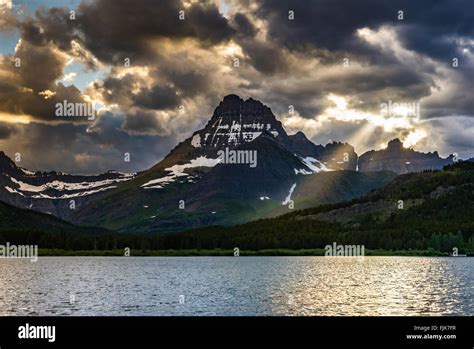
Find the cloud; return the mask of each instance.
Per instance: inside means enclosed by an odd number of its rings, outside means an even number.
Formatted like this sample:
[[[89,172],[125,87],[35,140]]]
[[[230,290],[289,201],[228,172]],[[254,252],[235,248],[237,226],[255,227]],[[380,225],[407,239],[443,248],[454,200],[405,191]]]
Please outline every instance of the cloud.
[[[296,0],[289,3],[284,0],[262,0],[258,2],[258,9],[254,11],[258,17],[266,20],[268,24],[268,36],[277,41],[282,45],[293,50],[305,50],[309,46],[321,47],[332,50],[342,50],[348,47],[353,40],[356,30],[365,26],[374,27],[389,20],[393,22],[396,18],[396,7],[384,1],[372,0],[365,0],[363,4],[352,1],[342,1],[320,0],[310,1]],[[294,20],[289,19],[289,10],[294,12]]]
[[[229,40],[233,32],[226,18],[221,15],[216,5],[211,2],[205,2],[193,3],[186,7],[181,1],[171,0],[163,0],[158,3],[152,0],[136,0],[132,7],[129,2],[124,0],[100,0],[93,2],[82,2],[78,9],[77,22],[83,36],[84,46],[103,62],[112,63],[122,63],[126,57],[139,64],[146,62],[151,63],[154,53],[150,46],[151,41],[162,39],[182,40],[190,38],[195,39],[205,45],[215,45]],[[184,11],[184,19],[180,20],[180,11]]]
[[[11,0],[0,0],[0,33],[3,32],[10,32],[14,30],[17,24],[16,18],[14,14],[11,10],[12,8],[12,4]]]
[[[21,161],[20,166],[35,170],[54,170],[82,174],[91,174],[102,173],[112,169],[127,172],[132,172],[148,168],[155,164],[157,158],[165,156],[169,149],[175,145],[173,136],[156,137],[131,135],[121,129],[123,121],[123,116],[108,113],[103,115],[94,127],[81,124],[64,124],[55,125],[33,122],[28,124],[15,126],[15,142],[10,141],[6,136],[11,125],[0,125],[0,148],[12,157],[18,151],[21,155]],[[129,153],[131,162],[124,162],[124,153]]]
[[[437,117],[453,115],[473,115],[474,109],[469,96],[463,91],[472,90],[474,86],[474,61],[472,57],[474,24],[470,1],[462,0],[455,4],[448,1],[438,2],[435,7],[430,1],[398,1],[394,3],[372,0],[362,2],[321,0],[311,1],[296,0],[290,3],[280,0],[262,0],[256,2],[253,10],[249,5],[248,12],[266,23],[266,42],[277,42],[282,53],[289,49],[292,54],[296,52],[311,53],[314,60],[319,61],[319,70],[323,74],[337,65],[341,66],[341,60],[347,56],[353,69],[347,69],[338,76],[331,75],[330,80],[313,79],[317,96],[320,89],[326,94],[331,92],[346,95],[355,95],[364,101],[364,107],[375,107],[382,99],[423,100],[427,117]],[[452,57],[458,57],[461,62],[457,70],[450,68]],[[404,20],[400,21],[397,17],[400,10],[404,12]],[[294,20],[289,20],[288,13],[291,9],[295,15]],[[295,75],[294,70],[288,69],[288,75]],[[343,79],[347,80],[345,86],[339,82]],[[449,103],[454,98],[458,103]],[[289,87],[290,93],[295,87]]]
[[[35,17],[27,17],[24,21],[20,22],[20,30],[22,38],[34,45],[43,45],[48,43],[52,43],[62,51],[68,51],[72,49],[71,45],[72,41],[79,38],[77,31],[77,26],[76,21],[71,19],[69,10],[65,8],[52,8],[40,7],[36,10]]]
[[[17,132],[17,127],[14,125],[4,123],[0,123],[0,140],[6,140],[10,138],[11,136]]]
[[[75,77],[76,79],[77,73],[73,72],[70,73],[66,74],[65,74],[62,79],[62,80],[66,82],[70,82],[74,81]]]
[[[229,0],[224,7],[220,1],[138,0],[131,5],[127,0],[82,1],[75,10],[76,18],[72,20],[68,8],[39,7],[33,16],[15,19],[8,4],[0,14],[0,30],[17,28],[21,38],[14,54],[0,56],[0,120],[5,123],[24,122],[16,128],[0,130],[0,140],[5,148],[43,149],[41,142],[52,148],[56,142],[63,148],[54,156],[32,156],[31,164],[54,168],[55,162],[64,164],[66,169],[88,171],[111,167],[141,169],[155,162],[177,143],[205,124],[221,98],[230,93],[258,99],[267,104],[292,132],[302,130],[317,143],[339,140],[353,142],[358,152],[380,147],[393,137],[415,141],[422,149],[446,152],[458,147],[464,152],[474,151],[468,143],[474,112],[474,106],[470,92],[474,87],[474,22],[469,0],[431,2],[400,0],[393,2],[374,0],[293,0]],[[64,100],[75,102],[93,101],[101,110],[93,125],[80,119],[64,120],[54,116],[54,104]],[[416,120],[403,119],[407,127],[387,127],[399,121],[380,116],[380,105],[390,101],[397,103],[420,102],[422,115]],[[72,62],[80,62],[87,73],[96,72],[94,79],[82,92],[75,85],[65,86],[72,76],[63,70]],[[123,164],[122,157],[126,148],[135,153],[140,145],[148,148],[134,164]],[[7,141],[13,132],[28,132],[33,136],[17,146]],[[347,104],[345,115],[335,113],[331,95],[342,97]],[[83,72],[75,69],[80,86],[85,86]],[[22,68],[14,67],[14,58],[21,58]],[[399,9],[405,14],[403,22],[397,19]],[[453,57],[459,58],[459,67],[452,67]],[[294,21],[288,18],[289,10],[294,11]],[[296,110],[295,114],[289,114],[290,106]],[[184,20],[180,20],[180,11],[184,11]],[[239,59],[239,66],[234,66],[235,58]]]
[[[5,56],[0,56],[0,77],[5,77],[0,82],[0,113],[26,115],[39,120],[55,122],[69,121],[55,115],[55,103],[61,103],[65,100],[71,103],[85,103],[84,95],[74,85],[66,86],[57,81],[63,76],[63,71],[67,61],[67,56],[51,43],[36,46],[25,40],[20,40],[16,47],[15,55]],[[79,117],[71,120],[83,122]]]
[[[454,116],[437,119],[429,120],[432,128],[431,134],[436,136],[427,137],[417,146],[426,151],[433,151],[433,149],[440,149],[443,156],[446,156],[452,153],[457,153],[460,158],[465,159],[473,157],[474,153],[472,147],[473,147],[474,131],[474,125],[470,117]]]
[[[241,35],[247,37],[253,37],[257,34],[258,30],[254,24],[252,22],[245,14],[238,12],[234,15],[233,19],[234,23],[237,33],[237,35]]]
[[[139,110],[134,112],[128,113],[126,114],[122,128],[128,131],[132,134],[151,135],[165,135],[170,133],[166,128],[165,120],[169,117],[165,114],[146,110]]]
[[[164,86],[156,85],[151,88],[141,88],[137,95],[133,96],[133,100],[135,105],[150,109],[168,109],[175,108],[180,104],[180,99],[173,88],[169,86]]]
[[[259,17],[267,20],[269,36],[277,40],[282,44],[293,49],[304,49],[307,45],[327,48],[333,50],[344,50],[356,41],[355,34],[358,29],[366,27],[376,29],[382,25],[389,25],[399,28],[403,38],[403,42],[408,44],[408,49],[426,53],[430,56],[439,56],[453,53],[444,51],[448,42],[442,39],[457,37],[472,37],[474,33],[474,13],[470,11],[473,3],[469,0],[460,0],[455,3],[448,1],[438,1],[435,5],[429,0],[412,1],[408,0],[399,0],[392,2],[373,0],[365,0],[361,2],[346,0],[335,1],[329,0],[318,0],[312,1],[296,0],[289,3],[284,0],[261,0],[256,2],[258,8],[253,11]],[[294,11],[294,20],[289,20],[288,15],[289,10]],[[399,11],[403,11],[403,20],[399,20]]]

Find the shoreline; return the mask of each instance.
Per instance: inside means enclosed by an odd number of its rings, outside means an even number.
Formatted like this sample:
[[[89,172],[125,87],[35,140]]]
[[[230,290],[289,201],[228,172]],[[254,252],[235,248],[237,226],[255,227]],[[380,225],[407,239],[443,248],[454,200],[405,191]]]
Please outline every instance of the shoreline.
[[[234,257],[234,250],[217,249],[211,250],[199,250],[195,249],[183,250],[140,250],[130,249],[130,256],[135,257],[139,256],[144,257],[162,256],[167,257],[203,256],[226,257]],[[267,249],[258,251],[246,250],[240,250],[238,255],[243,257],[248,256],[325,256],[325,249],[304,249],[300,250],[282,249]],[[124,256],[124,250],[119,249],[113,250],[75,250],[53,249],[39,249],[38,254],[40,256],[109,256],[113,257]],[[449,253],[432,250],[400,250],[394,251],[378,249],[365,249],[365,256],[389,256],[446,257],[450,257]],[[472,253],[467,256],[473,256]]]

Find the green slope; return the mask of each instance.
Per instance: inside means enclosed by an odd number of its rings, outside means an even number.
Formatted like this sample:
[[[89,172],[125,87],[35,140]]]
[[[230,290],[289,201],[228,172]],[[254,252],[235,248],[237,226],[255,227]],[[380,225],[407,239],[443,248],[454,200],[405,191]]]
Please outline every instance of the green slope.
[[[104,234],[110,234],[111,232],[102,228],[86,227],[80,227],[67,222],[51,215],[25,209],[21,209],[0,201],[0,243],[8,242],[15,243],[22,243],[37,242],[43,239],[54,237],[56,239],[61,236],[65,238],[68,236],[96,236]]]
[[[306,248],[321,248],[334,242],[342,244],[364,244],[366,248],[403,249],[425,249],[430,248],[449,252],[453,247],[474,252],[474,164],[465,162],[450,166],[441,171],[408,174],[400,176],[381,189],[375,190],[362,198],[335,204],[325,205],[293,212],[274,218],[261,220],[229,228],[216,227],[185,232],[162,237],[158,244],[159,248],[193,248],[197,247],[205,249],[238,247],[244,249],[257,250],[275,248],[301,249]],[[403,208],[400,208],[400,200],[403,200]]]
[[[163,169],[178,159],[189,157],[187,144],[178,146],[164,161],[166,165],[160,164],[132,180],[75,210],[69,218],[73,223],[99,226],[125,233],[161,233],[214,225],[234,225],[265,217],[271,217],[288,212],[288,207],[281,205],[295,181],[297,189],[292,197],[295,203],[294,208],[303,208],[325,203],[337,202],[365,195],[370,190],[380,187],[392,180],[395,174],[388,172],[361,173],[353,171],[338,171],[308,175],[295,175],[295,168],[301,168],[302,164],[300,160],[277,142],[272,135],[263,135],[252,142],[251,146],[258,150],[258,165],[254,168],[244,164],[219,164],[212,168],[200,167],[186,169],[187,174],[198,177],[189,182],[190,177],[178,177],[175,181],[157,189],[144,189],[141,185],[152,179],[164,177],[168,172]],[[185,209],[179,206],[180,199],[185,202]],[[264,197],[269,199],[259,200]]]

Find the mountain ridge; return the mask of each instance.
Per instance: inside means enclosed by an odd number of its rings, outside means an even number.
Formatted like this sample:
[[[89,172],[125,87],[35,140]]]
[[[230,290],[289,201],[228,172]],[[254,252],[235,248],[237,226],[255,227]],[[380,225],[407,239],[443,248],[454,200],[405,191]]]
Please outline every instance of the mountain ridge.
[[[269,107],[251,98],[244,100],[235,94],[223,98],[204,127],[177,145],[159,162],[145,171],[133,174],[125,174],[111,171],[95,176],[75,176],[52,171],[48,173],[28,171],[19,167],[3,153],[0,153],[0,199],[16,206],[51,213],[76,224],[99,226],[122,231],[143,232],[165,231],[217,223],[228,225],[281,213],[291,203],[299,208],[353,198],[384,185],[398,173],[438,169],[454,162],[454,157],[440,158],[438,153],[422,153],[403,147],[399,139],[392,140],[384,150],[366,152],[359,157],[351,144],[340,142],[329,143],[325,146],[313,144],[301,131],[289,136]],[[259,164],[254,170],[247,164],[225,163],[219,157],[219,151],[236,152],[255,152]],[[74,199],[74,208],[69,207]],[[182,201],[186,209],[180,208]],[[326,189],[322,185],[332,186]]]
[[[378,151],[372,150],[362,154],[359,158],[358,167],[360,171],[377,171],[386,170],[395,172],[401,174],[412,172],[419,172],[425,170],[443,169],[443,167],[454,163],[454,154],[446,158],[441,158],[437,151],[426,153],[418,152],[411,148],[405,148],[399,138],[390,140],[386,148]]]
[[[242,250],[289,249],[309,249],[321,248],[336,241],[340,244],[363,244],[367,249],[402,250],[429,250],[452,254],[454,247],[461,253],[474,252],[474,223],[473,219],[474,195],[474,166],[472,162],[464,161],[446,167],[442,170],[428,171],[397,176],[390,184],[374,190],[361,198],[299,210],[275,217],[262,219],[231,227],[214,226],[165,235],[155,242],[156,248],[165,249],[199,248],[206,249],[232,249],[236,247]]]

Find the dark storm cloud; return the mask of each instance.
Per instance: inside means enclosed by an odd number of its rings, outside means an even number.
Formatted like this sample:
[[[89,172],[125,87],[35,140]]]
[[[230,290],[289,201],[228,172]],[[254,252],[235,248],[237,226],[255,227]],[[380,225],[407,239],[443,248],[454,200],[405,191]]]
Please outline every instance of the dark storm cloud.
[[[239,12],[234,15],[233,21],[237,31],[236,35],[243,35],[248,37],[252,37],[255,36],[258,30],[246,15]]]
[[[63,70],[65,63],[65,58],[58,53],[52,45],[44,46],[35,46],[26,41],[22,41],[18,47],[17,51],[14,57],[6,57],[1,63],[1,69],[13,73],[17,78],[20,86],[29,88],[36,92],[42,91],[46,89],[52,89],[55,80],[61,78],[63,74]],[[20,59],[19,66],[15,66],[15,59]]]
[[[138,106],[150,109],[169,109],[177,107],[180,103],[180,98],[172,87],[156,85],[149,89],[147,88],[142,88],[138,94],[133,97],[134,104]]]
[[[400,29],[401,38],[404,44],[409,49],[424,53],[431,57],[441,60],[449,61],[453,57],[459,55],[459,38],[470,38],[474,37],[474,4],[469,0],[447,1],[440,1],[434,4],[430,1],[426,0],[421,2],[417,1],[406,4],[410,11],[407,15],[410,25],[404,26]]]
[[[288,115],[290,105],[294,108],[298,114],[304,117],[311,118],[324,110],[328,105],[324,91],[313,89],[310,87],[296,87],[292,89],[286,88],[275,87],[269,87],[271,93],[261,93],[257,94],[257,99],[264,101],[265,104],[271,106],[276,115]]]
[[[27,18],[19,24],[20,33],[22,38],[35,45],[43,45],[49,42],[53,42],[57,47],[64,51],[67,51],[71,49],[71,41],[79,38],[76,34],[76,21],[70,18],[70,11],[65,8],[51,8],[39,7],[35,13],[35,18],[29,17]]]
[[[161,135],[166,133],[166,129],[159,118],[158,118],[154,112],[145,110],[140,110],[132,113],[128,113],[125,117],[124,122],[122,126],[123,129],[128,131],[133,134]]]
[[[312,118],[321,113],[331,104],[326,97],[331,93],[338,95],[351,97],[350,107],[378,112],[382,103],[388,103],[389,100],[403,102],[416,101],[431,94],[430,88],[435,85],[432,75],[421,72],[413,73],[412,68],[397,65],[371,68],[345,68],[341,66],[331,74],[317,74],[299,77],[295,77],[287,84],[279,82],[277,76],[274,82],[256,92],[256,97],[272,106],[276,113],[280,115],[287,115],[289,106],[293,106],[300,115],[307,118]]]
[[[365,27],[376,28],[382,24],[397,25],[410,25],[411,30],[405,30],[407,42],[412,38],[413,49],[425,52],[438,53],[445,44],[432,38],[444,35],[473,37],[474,31],[474,14],[472,1],[468,0],[450,1],[441,1],[421,0],[417,1],[403,0],[394,1],[382,0],[367,0],[363,2],[351,1],[316,0],[312,1],[298,0],[289,2],[285,0],[261,0],[256,14],[269,21],[269,36],[274,38],[288,47],[295,48],[301,48],[310,45],[322,46],[331,49],[344,49],[353,39],[353,35],[357,29]],[[399,21],[397,17],[399,9],[404,12],[404,21]],[[295,12],[295,20],[289,20],[287,13],[291,10]],[[428,32],[431,40],[419,40],[427,37]],[[422,34],[416,35],[421,30]]]
[[[180,1],[172,0],[162,0],[158,3],[153,0],[140,0],[132,2],[125,0],[99,0],[94,2],[82,2],[78,9],[77,22],[81,29],[85,46],[97,57],[104,62],[114,63],[121,62],[127,57],[139,62],[150,61],[154,55],[150,50],[149,43],[150,39],[169,38],[174,39],[195,38],[203,44],[211,45],[226,41],[231,38],[234,31],[223,16],[219,12],[215,4],[204,2],[194,3],[186,9]],[[185,10],[185,19],[180,21],[179,14],[181,10]]]
[[[36,18],[29,17],[16,23],[20,34],[21,40],[16,47],[15,56],[4,56],[0,58],[0,76],[7,76],[0,85],[0,111],[16,114],[26,114],[38,119],[48,121],[57,121],[59,117],[55,115],[55,103],[66,101],[74,103],[83,103],[84,101],[81,91],[74,86],[66,86],[56,81],[62,78],[67,59],[66,55],[59,50],[69,50],[73,31],[69,21],[68,12],[64,9],[47,9],[40,7],[36,12]]]
[[[160,70],[151,69],[148,75],[145,79],[150,79],[154,84],[150,87],[142,87],[137,91],[132,94],[130,92],[136,84],[141,82],[143,78],[130,73],[125,75],[120,78],[116,77],[116,72],[113,72],[101,81],[94,83],[93,87],[102,97],[108,103],[114,103],[124,107],[132,107],[145,108],[155,110],[163,110],[176,109],[185,102],[183,98],[192,97],[204,93],[209,90],[212,82],[206,74],[196,69],[192,69],[188,70],[178,62],[173,63],[164,61],[160,66]]]
[[[341,76],[324,78],[319,81],[320,86],[324,87],[320,91],[322,95],[328,90],[340,95],[349,95],[356,99],[364,102],[364,108],[380,110],[380,103],[385,103],[389,100],[396,101],[418,101],[422,98],[431,95],[431,88],[435,86],[435,82],[432,75],[427,74],[423,71],[414,72],[412,68],[404,66],[373,67],[369,72],[366,70],[350,72]],[[356,109],[361,106],[353,105]]]
[[[121,0],[100,0],[92,2],[83,1],[75,11],[75,19],[70,19],[69,9],[63,8],[50,8],[40,7],[36,12],[34,18],[29,17],[18,24],[23,39],[28,41],[34,45],[43,45],[49,42],[53,43],[60,49],[75,55],[81,55],[81,52],[72,52],[71,42],[74,40],[104,63],[123,65],[125,58],[129,58],[134,65],[155,63],[156,53],[149,45],[153,40],[166,39],[176,40],[190,38],[196,39],[202,46],[209,46],[228,41],[236,31],[228,23],[226,18],[221,15],[216,5],[207,1],[196,2],[186,8],[181,1],[171,0],[161,0],[159,4],[152,0],[137,0],[132,5],[129,1]],[[184,11],[184,20],[179,20],[180,11]],[[93,67],[91,62],[85,62]]]
[[[48,40],[45,35],[41,31],[41,29],[37,21],[34,18],[30,17],[19,23],[19,26],[21,38],[35,45],[45,45]]]
[[[84,103],[83,94],[74,86],[65,86],[61,83],[54,82],[62,77],[65,59],[52,45],[35,46],[26,41],[22,41],[17,50],[15,57],[7,56],[0,58],[0,74],[9,77],[0,81],[0,111],[16,114],[27,114],[42,120],[56,121],[60,120],[55,114],[55,104],[64,100],[74,103]],[[20,66],[16,68],[14,58],[20,58]]]
[[[112,69],[110,73],[100,81],[94,82],[93,89],[98,92],[107,103],[114,103],[124,108],[136,107],[141,109],[146,108],[152,110],[175,110],[187,100],[202,95],[213,94],[215,81],[212,77],[215,70],[213,66],[187,55],[174,54],[173,52],[161,52],[155,56],[154,66],[147,66],[146,75],[130,73],[120,74],[118,69]],[[141,86],[137,90],[136,86]]]
[[[4,123],[0,123],[0,140],[5,140],[9,138],[14,134],[17,132],[17,127],[14,125]]]
[[[250,63],[256,70],[264,74],[272,75],[276,73],[288,72],[289,68],[284,54],[281,48],[273,44],[266,42],[261,42],[254,40],[243,39],[243,40],[238,41],[244,52],[249,57]]]
[[[245,56],[244,64],[249,64],[254,67],[257,71],[266,75],[272,75],[274,74],[288,71],[288,64],[286,60],[286,54],[278,44],[269,40],[268,41],[256,39],[256,36],[259,30],[248,15],[238,12],[233,16],[232,24],[236,31],[234,36],[234,40],[241,48]]]
[[[131,134],[122,128],[126,119],[124,116],[106,112],[99,119],[95,126],[88,132],[87,136],[91,145],[100,145],[100,149],[109,149],[110,153],[114,154],[110,159],[102,156],[105,160],[111,162],[108,167],[123,171],[133,171],[142,170],[150,167],[167,154],[172,147],[176,145],[176,135],[172,134],[168,136],[144,135]],[[123,153],[129,153],[131,158],[131,163],[123,163]],[[92,152],[99,151],[90,147],[86,148]]]
[[[352,62],[370,67],[370,71],[347,69],[341,76],[331,75],[313,79],[313,87],[303,83],[268,87],[272,92],[265,94],[282,110],[286,109],[288,103],[298,105],[303,116],[312,117],[326,105],[322,102],[316,103],[310,99],[322,98],[329,93],[352,96],[365,102],[355,108],[372,109],[387,99],[406,101],[416,101],[429,96],[448,81],[457,86],[448,92],[449,98],[427,100],[424,117],[439,117],[445,115],[473,115],[474,111],[470,96],[464,92],[474,89],[474,67],[472,58],[474,25],[474,14],[472,2],[468,0],[461,0],[457,2],[443,1],[432,2],[427,0],[417,1],[400,0],[394,1],[367,0],[363,2],[323,0],[307,1],[262,0],[257,2],[257,10],[247,10],[268,24],[267,41],[263,43],[246,38],[247,42],[241,39],[239,43],[255,68],[267,76],[282,72],[290,76],[296,74],[293,67],[288,67],[287,50],[305,55],[310,60],[312,56],[320,62],[322,72],[325,66],[341,65],[342,58],[349,57]],[[385,27],[391,28],[395,36],[384,40],[396,40],[401,46],[419,55],[416,59],[408,61],[397,56],[397,52],[385,50],[362,39],[357,33],[357,29],[368,28],[375,32]],[[439,67],[450,68],[452,57],[459,57],[459,70],[443,71]],[[288,20],[289,10],[294,11],[295,20]],[[401,22],[397,18],[399,10],[403,11],[404,18]],[[279,47],[274,51],[265,49],[265,47]],[[434,58],[434,63],[425,58]]]
[[[201,1],[201,4],[193,3],[187,11],[189,14],[190,23],[187,24],[190,28],[184,28],[184,32],[188,31],[192,34],[187,34],[187,36],[195,37],[204,43],[213,44],[224,42],[231,38],[235,32],[233,28],[229,26],[228,20],[224,17],[222,15],[216,5],[205,1]]]
[[[175,87],[186,97],[192,97],[202,93],[209,89],[213,83],[208,74],[200,69],[191,67],[189,70],[177,62],[176,66],[161,64],[160,67],[161,69],[151,76],[158,78],[163,75],[167,80],[172,82]]]
[[[435,118],[440,116],[454,116],[458,115],[463,116],[469,116],[473,117],[474,111],[474,102],[471,92],[474,88],[471,81],[464,81],[456,87],[455,92],[430,101],[426,105],[422,105],[422,109],[425,117],[429,118],[430,117]],[[469,94],[465,92],[469,90]]]
[[[415,2],[406,0],[393,1],[368,0],[363,2],[323,0],[310,1],[298,0],[290,2],[282,0],[257,0],[257,10],[248,10],[268,24],[267,40],[263,43],[252,39],[246,33],[252,32],[253,25],[248,16],[238,13],[234,16],[233,25],[238,29],[237,40],[250,59],[250,63],[259,71],[267,75],[287,71],[291,73],[287,63],[285,49],[310,54],[324,64],[336,64],[346,57],[365,64],[387,65],[400,64],[393,55],[382,53],[357,36],[357,30],[366,27],[376,30],[385,24],[394,27],[401,40],[407,44],[408,48],[443,60],[448,64],[453,56],[459,53],[458,43],[455,39],[461,35],[471,35],[474,21],[470,20],[472,14],[463,14],[471,6],[467,0],[463,0],[458,4],[453,4],[448,1],[439,2],[435,5],[430,1]],[[400,22],[397,18],[399,9],[404,11],[404,20]],[[295,20],[289,20],[287,13],[291,10],[295,12]],[[461,26],[463,30],[456,30],[457,26]],[[414,67],[412,74],[418,74]],[[467,73],[473,73],[470,68]],[[429,46],[434,52],[430,53]]]
[[[55,107],[56,103],[63,103],[63,101],[83,103],[83,97],[81,92],[73,86],[65,86],[59,82],[55,89],[57,94],[46,100],[43,95],[26,90],[7,82],[0,82],[0,112],[6,112],[10,114],[17,114],[22,115],[24,114],[35,117],[39,120],[48,121],[85,121],[80,119],[62,118],[55,115],[56,108]]]
[[[289,2],[285,0],[260,0],[260,6],[256,12],[259,17],[269,20],[269,36],[275,39],[283,45],[292,49],[304,49],[308,46],[317,46],[329,49],[344,49],[352,39],[357,28],[377,26],[382,23],[396,20],[396,12],[398,7],[388,1],[380,0],[367,0],[362,3],[349,0],[344,1],[322,0],[309,1],[301,0],[296,0]],[[294,21],[288,18],[290,10],[294,12]]]
[[[83,94],[74,85],[66,86],[61,83],[58,83],[54,90],[56,94],[53,97],[46,99],[40,95],[30,95],[31,101],[24,103],[23,110],[25,114],[35,116],[45,121],[75,121],[84,122],[86,118],[82,118],[79,114],[77,117],[68,117],[58,116],[55,114],[56,110],[56,104],[65,102],[69,103],[84,103]]]
[[[112,169],[125,172],[131,172],[148,168],[155,164],[158,159],[166,155],[170,148],[175,145],[175,137],[138,136],[129,134],[122,129],[123,117],[106,112],[92,129],[86,125],[74,124],[66,124],[54,125],[39,123],[33,123],[16,126],[18,135],[13,143],[2,138],[4,125],[0,125],[0,147],[11,157],[17,152],[22,154],[20,166],[33,170],[42,170],[47,171],[54,170],[82,174],[92,174],[105,172]],[[130,162],[124,162],[124,153],[130,153]]]
[[[471,119],[467,117],[454,119],[452,118],[443,118],[437,119],[432,121],[433,133],[437,135],[437,139],[444,141],[444,150],[441,155],[446,156],[452,153],[457,153],[460,158],[465,159],[474,157],[473,145],[474,125]]]
[[[455,40],[456,38],[450,31],[446,32],[442,32],[442,31],[424,27],[418,24],[398,28],[398,32],[405,47],[411,50],[421,52],[439,60],[443,60],[449,65],[451,58],[459,55],[458,45]]]
[[[101,95],[105,102],[109,104],[130,105],[132,96],[130,91],[137,78],[132,74],[126,74],[121,78],[119,78],[109,75],[102,80],[94,83],[93,85],[94,89],[98,91]]]
[[[126,0],[98,0],[93,2],[83,1],[75,11],[75,19],[70,19],[70,10],[66,8],[51,8],[39,7],[34,18],[29,17],[19,23],[19,27],[22,38],[36,45],[43,45],[51,41],[60,49],[66,51],[71,50],[71,41],[75,40],[83,45],[102,61],[108,63],[122,63],[125,57],[141,63],[150,61],[153,57],[153,53],[150,49],[149,40],[164,38],[178,39],[195,38],[204,45],[211,45],[227,41],[232,37],[234,30],[229,24],[226,18],[221,15],[216,5],[206,1],[195,3],[186,8],[181,1],[171,0],[162,0],[158,3],[153,0],[137,0],[132,3]],[[180,20],[179,13],[184,10],[184,20]]]

